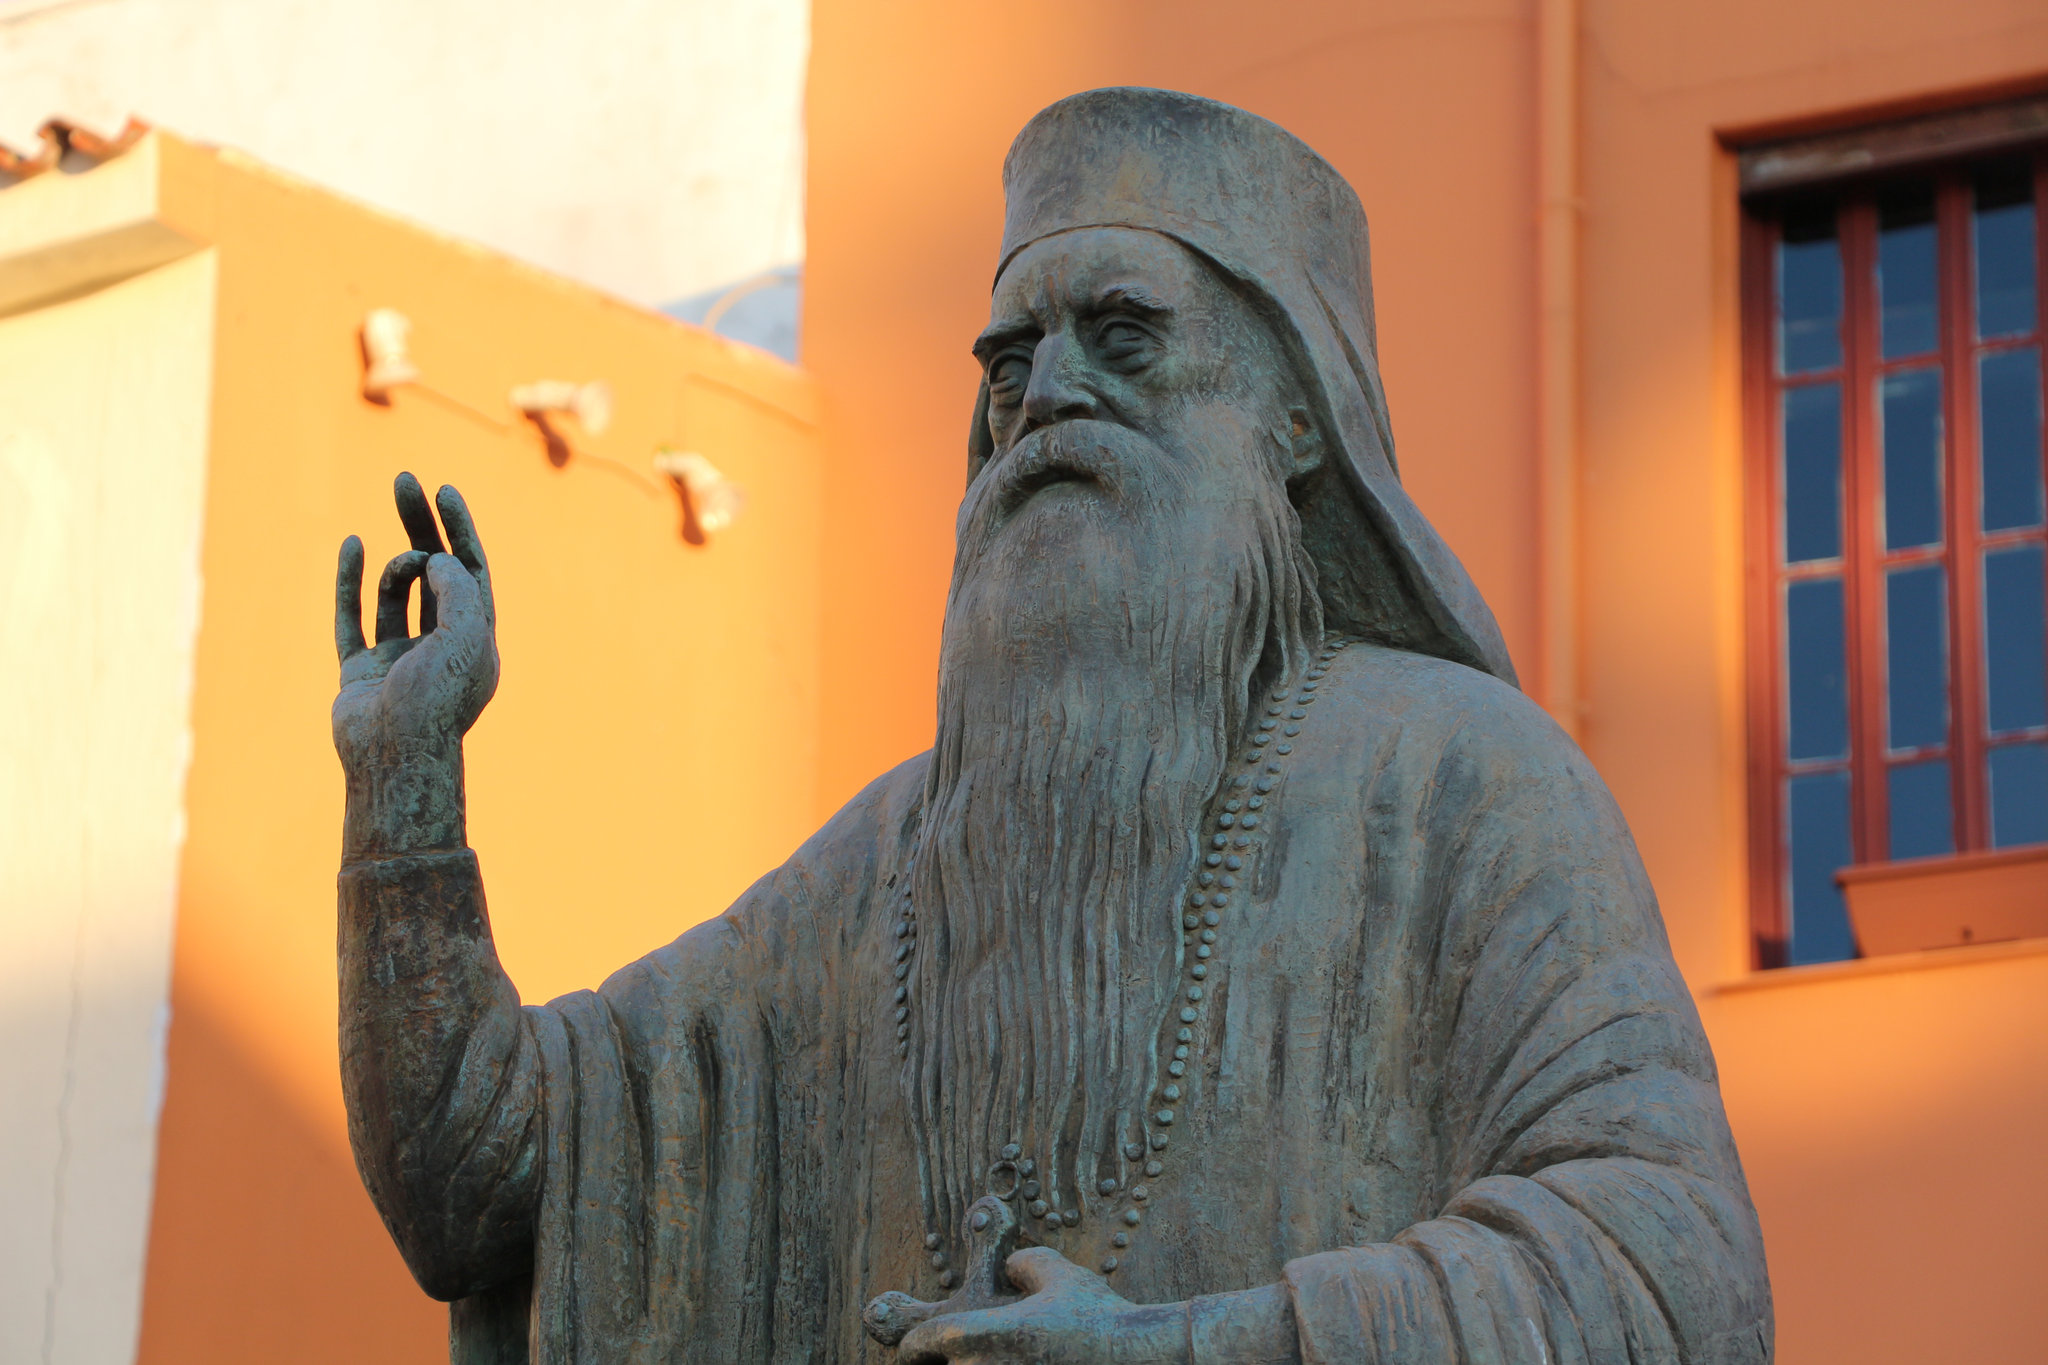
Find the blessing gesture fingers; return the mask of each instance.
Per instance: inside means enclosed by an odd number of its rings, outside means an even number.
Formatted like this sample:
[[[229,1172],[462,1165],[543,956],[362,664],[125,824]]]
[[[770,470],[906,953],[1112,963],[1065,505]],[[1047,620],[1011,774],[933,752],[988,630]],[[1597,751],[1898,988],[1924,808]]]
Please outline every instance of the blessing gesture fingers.
[[[454,487],[442,486],[437,498],[440,526],[416,478],[405,472],[395,482],[397,509],[413,546],[386,564],[377,587],[374,646],[366,642],[362,627],[363,546],[350,535],[339,550],[334,627],[341,683],[332,711],[333,737],[349,783],[349,813],[343,838],[349,854],[370,856],[461,842],[460,743],[495,691],[498,674],[494,607],[488,564],[469,511]],[[413,637],[407,630],[408,600],[415,581],[421,588],[420,633]],[[442,543],[441,525],[447,529],[449,553]]]
[[[1102,1278],[1048,1248],[1036,1247],[1015,1252],[1004,1264],[1009,1280],[1027,1296],[1012,1304],[930,1318],[912,1330],[901,1342],[898,1359],[906,1365],[1177,1365],[1188,1360],[1186,1304],[1136,1305],[1118,1296]]]

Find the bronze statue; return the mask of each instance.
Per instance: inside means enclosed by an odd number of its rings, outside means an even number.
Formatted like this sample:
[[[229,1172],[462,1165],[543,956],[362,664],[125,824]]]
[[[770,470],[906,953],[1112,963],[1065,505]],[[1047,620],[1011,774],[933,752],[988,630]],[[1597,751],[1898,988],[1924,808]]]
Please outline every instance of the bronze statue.
[[[1064,99],[1028,124],[1005,165],[1008,209],[945,617],[935,746],[876,781],[728,911],[588,991],[525,1008],[494,956],[475,857],[464,847],[461,742],[496,681],[489,570],[456,491],[438,497],[449,555],[418,483],[400,478],[398,508],[415,546],[383,573],[374,648],[360,635],[360,542],[341,554],[335,735],[349,783],[341,896],[342,1050],[353,1143],[364,1180],[423,1289],[450,1302],[457,1362],[1446,1362],[1769,1361],[1773,1323],[1761,1241],[1701,1030],[1625,823],[1585,758],[1520,691],[1488,608],[1399,484],[1375,351],[1365,217],[1353,192],[1318,155],[1264,119],[1187,95],[1119,88]],[[422,635],[406,638],[408,585],[422,578]]]

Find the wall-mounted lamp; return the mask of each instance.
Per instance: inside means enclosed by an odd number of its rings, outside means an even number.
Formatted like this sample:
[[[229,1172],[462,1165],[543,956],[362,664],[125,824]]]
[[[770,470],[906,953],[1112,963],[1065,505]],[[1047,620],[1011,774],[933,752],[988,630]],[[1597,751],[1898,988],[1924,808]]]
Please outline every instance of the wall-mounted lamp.
[[[0,177],[7,183],[28,179],[76,161],[97,164],[120,155],[136,144],[150,129],[150,125],[130,115],[120,133],[111,138],[100,136],[70,120],[55,118],[46,121],[37,131],[38,147],[35,152],[23,154],[0,143]]]
[[[529,417],[537,418],[556,413],[568,413],[574,416],[587,434],[594,436],[601,435],[608,426],[612,416],[612,396],[608,385],[601,381],[579,383],[556,380],[542,380],[516,386],[511,390],[509,401],[512,406]]]
[[[416,386],[420,394],[507,434],[512,429],[504,421],[427,385],[408,351],[412,320],[393,308],[376,308],[367,313],[359,331],[363,362],[362,393],[366,400],[388,406],[395,387]],[[678,495],[682,514],[681,537],[687,544],[700,546],[732,525],[744,509],[747,494],[700,453],[662,447],[652,460],[657,474],[667,479]],[[513,386],[507,398],[510,405],[534,424],[544,438],[549,462],[561,469],[576,454],[552,422],[557,414],[569,414],[589,436],[600,436],[610,425],[613,410],[612,391],[604,381],[579,382],[545,379]],[[658,497],[658,489],[643,476],[611,459],[586,453],[582,458],[609,465]]]
[[[378,404],[389,404],[391,388],[419,382],[420,373],[409,354],[409,336],[413,323],[403,314],[391,308],[376,308],[367,315],[360,330],[365,370],[361,389],[365,398]]]
[[[657,452],[653,462],[656,470],[668,478],[677,491],[683,510],[682,537],[691,545],[702,545],[713,535],[730,527],[744,509],[746,496],[743,488],[727,478],[702,454],[665,448]]]

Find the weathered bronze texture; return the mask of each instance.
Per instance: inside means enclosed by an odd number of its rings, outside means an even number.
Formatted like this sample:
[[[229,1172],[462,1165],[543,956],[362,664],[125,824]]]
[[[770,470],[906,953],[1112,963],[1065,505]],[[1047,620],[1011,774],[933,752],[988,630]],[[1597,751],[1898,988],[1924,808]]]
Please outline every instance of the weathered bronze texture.
[[[457,1362],[823,1361],[1132,1362],[1768,1361],[1773,1328],[1760,1234],[1719,1099],[1713,1062],[1625,824],[1585,757],[1519,691],[1491,613],[1398,482],[1373,333],[1365,218],[1351,189],[1312,151],[1264,119],[1190,96],[1123,88],[1071,97],[1031,121],[1005,167],[1009,200],[943,636],[935,746],[877,780],[725,913],[588,991],[525,1007],[495,959],[476,860],[464,845],[461,739],[496,685],[490,576],[475,528],[453,488],[432,508],[408,474],[396,494],[413,546],[383,573],[374,647],[360,634],[361,545],[344,545],[337,597],[343,684],[333,721],[349,789],[340,888],[343,1070],[358,1168],[421,1287],[450,1302]],[[411,583],[422,583],[421,635],[405,627]]]

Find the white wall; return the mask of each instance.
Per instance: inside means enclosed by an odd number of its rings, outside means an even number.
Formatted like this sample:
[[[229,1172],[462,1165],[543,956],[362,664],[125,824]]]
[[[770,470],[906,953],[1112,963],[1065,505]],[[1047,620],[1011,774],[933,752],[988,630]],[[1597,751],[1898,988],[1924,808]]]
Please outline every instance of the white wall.
[[[0,795],[0,1360],[12,1365],[123,1365],[134,1359],[163,1079],[169,965],[183,823],[213,342],[215,257],[206,251],[74,300],[0,318]]]
[[[654,307],[675,302],[802,259],[802,101],[808,50],[808,0],[102,0],[0,0],[0,140],[25,151],[44,118],[64,115],[111,134],[130,112],[188,137],[240,147],[324,186]]]

